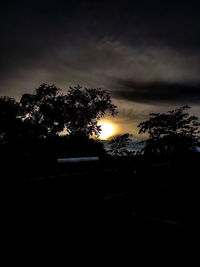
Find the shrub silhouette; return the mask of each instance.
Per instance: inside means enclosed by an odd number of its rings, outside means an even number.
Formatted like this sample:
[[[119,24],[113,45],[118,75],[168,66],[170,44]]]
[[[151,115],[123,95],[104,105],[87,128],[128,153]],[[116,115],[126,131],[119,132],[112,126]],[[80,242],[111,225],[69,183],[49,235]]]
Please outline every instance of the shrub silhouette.
[[[109,152],[111,155],[116,156],[122,156],[129,155],[130,153],[127,148],[131,140],[131,137],[132,135],[128,133],[124,133],[126,134],[117,135],[112,138],[109,142],[110,147]]]

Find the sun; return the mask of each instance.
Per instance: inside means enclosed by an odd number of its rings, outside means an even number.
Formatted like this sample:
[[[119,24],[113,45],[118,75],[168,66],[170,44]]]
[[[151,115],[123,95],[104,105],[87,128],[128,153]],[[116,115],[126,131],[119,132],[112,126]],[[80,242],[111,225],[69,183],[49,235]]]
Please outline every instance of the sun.
[[[105,140],[109,137],[113,135],[114,133],[114,127],[111,123],[103,122],[98,124],[102,127],[101,128],[100,139]]]

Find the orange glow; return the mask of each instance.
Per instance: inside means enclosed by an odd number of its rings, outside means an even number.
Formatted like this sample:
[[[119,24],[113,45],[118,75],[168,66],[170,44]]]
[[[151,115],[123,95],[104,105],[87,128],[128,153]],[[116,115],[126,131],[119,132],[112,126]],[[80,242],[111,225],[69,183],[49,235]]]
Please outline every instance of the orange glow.
[[[105,140],[112,136],[113,136],[114,132],[115,132],[115,128],[114,128],[113,124],[106,122],[102,122],[98,124],[102,127],[101,128],[100,139]]]

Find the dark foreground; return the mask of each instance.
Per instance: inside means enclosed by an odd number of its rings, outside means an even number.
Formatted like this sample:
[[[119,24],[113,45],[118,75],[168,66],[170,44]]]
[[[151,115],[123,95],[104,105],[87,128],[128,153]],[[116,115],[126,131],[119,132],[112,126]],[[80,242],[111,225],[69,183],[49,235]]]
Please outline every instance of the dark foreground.
[[[192,160],[184,158],[181,160],[161,160],[126,158],[99,161],[95,163],[47,166],[43,169],[33,170],[32,166],[22,172],[18,169],[18,173],[21,177],[15,177],[7,178],[4,202],[9,208],[9,212],[19,214],[31,218],[37,218],[48,217],[60,219],[67,222],[72,222],[78,218],[82,220],[96,220],[100,221],[106,218],[119,216],[128,217],[134,227],[140,229],[159,229],[165,231],[174,231],[185,230],[199,227],[199,202],[198,169],[199,155],[196,154]],[[15,175],[15,170],[11,169],[9,174]]]

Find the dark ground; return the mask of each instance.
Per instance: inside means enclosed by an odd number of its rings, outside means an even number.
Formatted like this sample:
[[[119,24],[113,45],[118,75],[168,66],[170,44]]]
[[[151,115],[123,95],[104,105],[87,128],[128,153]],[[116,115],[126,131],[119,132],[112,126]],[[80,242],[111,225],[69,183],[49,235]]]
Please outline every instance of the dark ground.
[[[10,213],[14,213],[28,218],[40,220],[48,217],[67,222],[82,221],[97,221],[112,220],[117,217],[126,217],[129,222],[129,227],[137,229],[161,230],[165,232],[172,231],[179,231],[191,229],[199,227],[199,204],[198,169],[199,155],[195,155],[192,160],[187,158],[178,161],[173,159],[163,160],[124,158],[112,160],[101,160],[95,163],[63,165],[61,166],[47,166],[41,170],[30,166],[24,170],[11,168],[9,173],[14,175],[18,172],[21,176],[7,179],[4,195],[4,207],[10,206]]]

